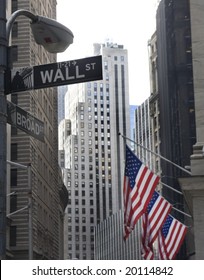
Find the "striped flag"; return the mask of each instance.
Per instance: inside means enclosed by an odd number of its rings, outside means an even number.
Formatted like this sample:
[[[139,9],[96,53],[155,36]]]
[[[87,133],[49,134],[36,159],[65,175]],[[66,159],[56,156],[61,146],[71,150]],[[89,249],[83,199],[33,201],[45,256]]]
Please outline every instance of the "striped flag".
[[[149,202],[160,179],[160,178],[147,168],[136,156],[130,149],[126,144],[126,160],[124,182],[123,188],[124,204],[124,223],[125,227],[124,231],[124,239],[127,239],[129,235],[134,228],[135,225],[141,216],[146,210]]]
[[[170,260],[175,259],[176,256],[182,244],[184,239],[187,232],[187,227],[183,224],[170,215],[169,214],[159,233],[158,243],[159,253],[159,259],[162,260]]]
[[[141,247],[142,251],[142,255],[144,259],[152,259],[154,258],[153,251],[153,244],[156,239],[158,236],[159,231],[161,228],[172,208],[172,205],[165,199],[156,191],[155,191],[149,203],[146,211],[142,216],[142,242]]]

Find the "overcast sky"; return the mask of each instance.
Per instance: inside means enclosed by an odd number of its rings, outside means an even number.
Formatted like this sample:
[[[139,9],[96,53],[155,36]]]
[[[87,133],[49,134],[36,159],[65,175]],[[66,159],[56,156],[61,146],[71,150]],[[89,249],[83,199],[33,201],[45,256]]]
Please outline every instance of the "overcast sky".
[[[68,27],[74,33],[74,43],[63,53],[58,55],[58,61],[64,61],[74,59],[78,59],[89,56],[93,56],[93,43],[103,43],[107,40],[114,42],[112,43],[122,44],[128,51],[129,73],[130,104],[139,105],[149,96],[149,77],[148,54],[147,42],[155,30],[155,18],[156,4],[157,0],[144,0],[140,1],[128,0],[104,0],[100,1],[94,0],[75,0],[71,1],[67,0],[58,0],[57,11],[57,20]]]

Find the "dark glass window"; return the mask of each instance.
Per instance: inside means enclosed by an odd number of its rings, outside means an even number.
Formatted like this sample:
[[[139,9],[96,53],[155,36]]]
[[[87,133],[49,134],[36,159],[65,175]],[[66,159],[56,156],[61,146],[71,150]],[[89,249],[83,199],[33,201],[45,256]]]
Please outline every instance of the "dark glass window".
[[[12,188],[13,186],[17,186],[17,169],[11,169],[11,184]]]
[[[10,212],[12,213],[16,211],[17,209],[17,195],[11,195],[10,204]]]
[[[16,246],[16,239],[17,227],[15,226],[10,226],[10,246]]]
[[[17,143],[12,143],[11,146],[11,160],[17,160]]]

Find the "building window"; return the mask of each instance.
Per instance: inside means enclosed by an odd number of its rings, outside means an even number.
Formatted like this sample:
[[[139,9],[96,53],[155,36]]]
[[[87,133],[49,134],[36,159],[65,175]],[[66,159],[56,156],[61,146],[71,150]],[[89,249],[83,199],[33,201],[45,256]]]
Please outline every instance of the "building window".
[[[17,38],[18,36],[18,22],[14,22],[12,29],[12,36],[13,38]]]
[[[11,186],[14,187],[12,186],[17,186],[17,169],[15,168],[16,169],[11,169]]]
[[[18,0],[12,0],[12,13],[16,11],[18,8]]]
[[[10,212],[12,213],[16,211],[17,209],[17,195],[11,195],[10,204]]]
[[[11,143],[11,160],[17,160],[17,143],[13,143],[12,145]]]
[[[10,226],[10,246],[16,246],[16,239],[17,227],[15,226]]]

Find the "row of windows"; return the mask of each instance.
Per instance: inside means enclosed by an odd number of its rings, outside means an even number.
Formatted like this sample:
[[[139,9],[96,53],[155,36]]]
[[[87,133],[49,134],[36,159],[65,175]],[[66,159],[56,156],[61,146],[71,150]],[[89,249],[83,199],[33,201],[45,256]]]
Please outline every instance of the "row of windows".
[[[82,214],[86,214],[86,208],[84,208],[84,207],[79,209],[78,207],[74,209],[75,208],[68,207],[67,209],[67,213],[69,214],[73,214],[72,213],[74,210],[75,214],[78,214],[76,215],[80,214],[79,212],[81,211],[81,215]],[[93,200],[90,200],[90,205],[93,206],[94,205]],[[86,203],[87,205],[87,201],[86,199]]]
[[[75,232],[79,232],[80,231],[80,227],[79,226],[71,227],[73,226],[68,226],[68,233],[72,232],[73,229],[74,231]],[[81,226],[81,229],[84,234],[87,230],[87,227],[85,226]],[[90,229],[91,233],[94,233],[94,226],[91,226]]]
[[[78,188],[79,186],[79,182],[77,181],[75,181],[75,188]],[[93,182],[89,182],[89,188],[93,188]],[[81,182],[81,187],[84,188],[85,188],[85,182]],[[71,181],[69,180],[67,184],[68,187],[71,187]],[[71,173],[68,173],[68,178],[71,179]]]
[[[86,223],[87,221],[87,217],[82,217],[81,219],[82,223]],[[76,221],[74,222],[78,224],[80,220],[79,217],[75,217],[74,221]],[[94,218],[92,217],[88,218],[90,219],[90,223],[94,223]],[[72,217],[70,217],[72,216],[68,217],[68,222],[71,223],[72,221]],[[92,208],[92,212],[95,212],[93,210]]]
[[[93,178],[93,174],[91,173],[87,174],[83,173],[81,173],[81,179],[84,180],[88,177],[91,181]],[[80,178],[80,177],[78,173],[74,173],[74,179],[76,179],[76,180]],[[69,173],[68,177],[70,180],[71,176],[71,173]],[[92,157],[90,158],[89,156],[89,161],[92,162]],[[77,164],[75,167],[78,168]]]
[[[87,199],[82,199],[81,204],[83,205],[87,205],[88,202]],[[90,198],[89,205],[92,206],[94,205],[94,201],[91,199]],[[75,199],[74,204],[75,205],[79,205],[79,200]],[[75,208],[75,214],[78,214],[79,212],[79,208]],[[72,204],[71,203],[71,199],[68,199],[68,205]]]
[[[68,244],[68,249],[69,251],[73,249],[74,245],[75,246],[75,250],[78,251],[80,250],[80,244],[74,244],[76,245],[70,244]],[[81,246],[83,251],[85,251],[87,249],[87,245],[86,244],[82,244]],[[94,251],[94,244],[92,244],[90,245],[91,251]]]
[[[79,195],[79,191],[77,190],[74,191],[75,196],[78,196]],[[85,190],[82,190],[81,193],[82,196],[85,196],[86,193]],[[89,192],[90,197],[91,196],[93,196],[93,192],[91,189]],[[68,190],[68,195],[71,196],[71,190]]]
[[[91,238],[89,239],[91,240],[89,241],[94,242],[94,235],[92,235],[88,236],[88,238],[87,237],[87,235],[82,234],[84,235],[76,235],[78,234],[74,235],[75,237],[75,241],[78,242],[80,241],[80,236],[83,242],[87,241],[87,239]],[[73,239],[71,234],[69,234],[68,237],[68,241],[72,241]]]

